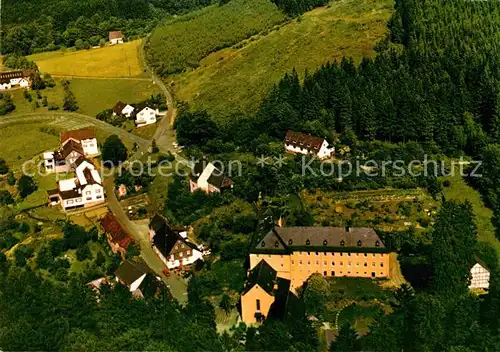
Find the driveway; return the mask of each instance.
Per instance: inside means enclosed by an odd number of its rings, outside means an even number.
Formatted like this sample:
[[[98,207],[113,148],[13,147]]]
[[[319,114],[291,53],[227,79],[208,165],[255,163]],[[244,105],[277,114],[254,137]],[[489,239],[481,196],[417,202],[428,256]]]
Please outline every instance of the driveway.
[[[111,176],[104,178],[104,186],[106,194],[108,206],[120,224],[136,241],[140,245],[141,251],[141,256],[145,262],[164,282],[170,289],[173,296],[181,303],[185,303],[187,300],[187,284],[175,275],[172,275],[168,278],[165,277],[162,272],[166,267],[153,250],[149,238],[147,220],[142,223],[136,224],[129,220],[125,212],[119,202],[114,191],[114,178]]]

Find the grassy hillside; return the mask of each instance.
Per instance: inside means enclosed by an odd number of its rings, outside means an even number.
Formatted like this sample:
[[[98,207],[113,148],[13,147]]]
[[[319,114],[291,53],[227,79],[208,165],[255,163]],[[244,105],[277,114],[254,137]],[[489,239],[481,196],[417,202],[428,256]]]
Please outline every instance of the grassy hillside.
[[[139,76],[143,73],[143,69],[140,60],[139,52],[141,44],[141,40],[137,40],[119,45],[93,49],[76,51],[72,50],[62,50],[51,52],[47,52],[28,56],[28,59],[36,62],[42,72],[46,72],[53,75],[68,76],[116,77],[135,77]]]
[[[137,80],[109,79],[96,79],[72,78],[70,87],[76,97],[79,108],[78,112],[87,115],[94,116],[99,112],[105,109],[110,109],[120,100],[127,102],[139,102],[145,100],[153,94],[162,92],[151,81]],[[17,109],[11,114],[17,114],[37,112],[48,112],[48,108],[42,106],[42,101],[36,98],[36,92],[31,92],[33,102],[28,102],[24,96],[22,90],[10,91]],[[48,88],[40,92],[42,96],[46,96],[50,106],[53,103],[62,109],[64,91],[58,79],[54,88]],[[33,103],[38,100],[40,107],[36,108]]]
[[[255,112],[261,101],[268,91],[285,73],[289,72],[295,67],[301,75],[306,69],[312,70],[329,60],[338,60],[345,56],[352,56],[358,62],[362,57],[374,55],[373,45],[386,34],[386,23],[393,10],[393,0],[342,0],[330,2],[329,7],[316,9],[268,33],[255,36],[230,48],[216,52],[204,59],[198,69],[174,77],[177,99],[187,101],[197,108],[205,108],[217,118],[225,118],[234,113],[248,114]]]
[[[214,5],[168,22],[155,30],[150,37],[147,47],[148,62],[159,72],[165,74],[180,72],[189,67],[197,67],[201,59],[212,52],[227,47],[264,30],[272,28],[276,24],[284,20],[284,16],[275,5],[268,0],[233,0],[222,6]]]
[[[461,202],[469,201],[471,204],[476,217],[476,222],[478,230],[478,237],[479,241],[491,245],[495,250],[499,258],[500,256],[500,241],[496,238],[494,225],[492,224],[493,211],[485,205],[479,192],[468,185],[460,175],[460,171],[457,167],[455,170],[455,175],[441,178],[450,182],[450,187],[446,187],[443,191],[446,199]]]

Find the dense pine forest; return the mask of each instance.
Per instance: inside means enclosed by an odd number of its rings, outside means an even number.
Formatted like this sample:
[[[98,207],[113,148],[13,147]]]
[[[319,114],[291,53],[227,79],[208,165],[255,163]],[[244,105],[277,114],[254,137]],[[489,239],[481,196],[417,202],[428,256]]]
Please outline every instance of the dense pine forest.
[[[50,50],[55,50],[61,47],[73,47],[78,40],[84,43],[80,49],[98,45],[102,39],[107,40],[108,31],[120,30],[130,39],[145,35],[149,32],[166,16],[180,14],[191,10],[209,5],[213,0],[103,0],[81,1],[57,0],[34,0],[26,1],[8,0],[2,2],[2,45],[0,49],[2,54],[11,53],[28,54]]]
[[[499,178],[494,171],[500,160],[499,148],[500,132],[500,71],[497,64],[500,60],[500,35],[496,29],[500,16],[500,9],[495,2],[457,2],[397,0],[395,13],[389,24],[390,36],[378,45],[379,54],[374,60],[364,59],[358,67],[349,59],[326,64],[315,72],[306,74],[302,84],[296,72],[286,75],[269,94],[256,116],[235,120],[225,125],[211,128],[217,133],[194,139],[193,143],[203,147],[207,144],[227,150],[233,147],[257,151],[272,138],[282,139],[287,129],[300,130],[327,137],[332,141],[338,137],[352,145],[357,141],[418,142],[427,152],[456,156],[464,153],[479,160],[485,160],[484,177],[474,184],[482,190],[486,200],[495,211],[498,224],[500,216]],[[177,123],[181,127],[177,136],[189,144],[190,136],[199,130],[186,121],[185,126],[181,116]],[[209,119],[204,126],[212,123]]]

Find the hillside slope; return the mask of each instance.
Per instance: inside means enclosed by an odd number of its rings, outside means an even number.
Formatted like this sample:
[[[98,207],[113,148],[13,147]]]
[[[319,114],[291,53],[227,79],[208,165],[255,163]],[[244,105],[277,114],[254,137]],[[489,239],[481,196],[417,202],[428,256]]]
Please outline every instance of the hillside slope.
[[[212,52],[230,46],[259,32],[271,28],[276,24],[284,20],[285,16],[279,11],[277,7],[268,0],[233,0],[222,6],[214,5],[178,18],[172,21],[168,21],[154,31],[151,35],[146,47],[148,62],[160,74],[164,75],[181,72],[189,67],[197,67],[201,59]]]
[[[260,103],[271,87],[281,79],[283,75],[295,68],[302,75],[306,69],[312,70],[330,60],[338,60],[345,56],[352,57],[357,61],[366,56],[374,55],[373,46],[387,33],[386,23],[393,10],[393,0],[342,0],[332,2],[328,7],[315,9],[269,33],[262,33],[232,47],[212,54],[202,61],[200,68],[174,77],[177,99],[189,102],[193,107],[207,109],[216,119],[223,119],[235,114],[251,114],[255,112]]]

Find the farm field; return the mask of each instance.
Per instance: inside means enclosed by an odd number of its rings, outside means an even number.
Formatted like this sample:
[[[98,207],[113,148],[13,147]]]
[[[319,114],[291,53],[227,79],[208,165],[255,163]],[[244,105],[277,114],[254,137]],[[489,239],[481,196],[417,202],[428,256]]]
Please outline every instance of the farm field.
[[[41,72],[50,74],[56,76],[74,76],[97,77],[138,77],[144,74],[144,70],[141,64],[139,52],[141,45],[141,40],[133,41],[118,45],[79,51],[71,50],[62,50],[31,55],[26,58],[36,62]]]
[[[234,0],[222,6],[214,5],[166,22],[152,33],[148,42],[146,52],[149,63],[162,75],[181,72],[190,67],[197,67],[200,60],[212,52],[232,45],[264,30],[268,30],[285,19],[284,15],[270,0]]]
[[[373,46],[387,33],[386,23],[393,10],[393,0],[341,0],[331,2],[329,7],[319,8],[305,14],[294,20],[264,34],[259,34],[232,47],[214,53],[203,59],[199,68],[173,77],[176,89],[175,94],[178,100],[186,101],[196,108],[205,109],[217,119],[224,119],[235,114],[253,114],[271,87],[280,80],[284,74],[295,68],[302,77],[306,69],[312,71],[327,61],[338,60],[345,56],[354,58],[357,63],[364,57],[374,56]]]
[[[105,109],[110,109],[120,100],[131,103],[136,103],[147,99],[153,94],[162,92],[153,82],[143,80],[97,79],[75,78],[70,78],[71,85],[70,86],[76,98],[79,108],[78,112],[86,115],[93,116]],[[37,100],[35,91],[30,93],[33,98],[33,102],[27,101],[22,90],[15,90],[10,92],[13,98],[16,109],[10,114],[20,114],[36,112],[49,112],[48,107],[44,107],[39,99],[39,107],[34,106],[34,101]],[[47,96],[48,103],[57,105],[61,111],[63,103],[63,91],[60,80],[56,80],[56,86],[53,88],[47,88],[40,92],[41,96]]]

